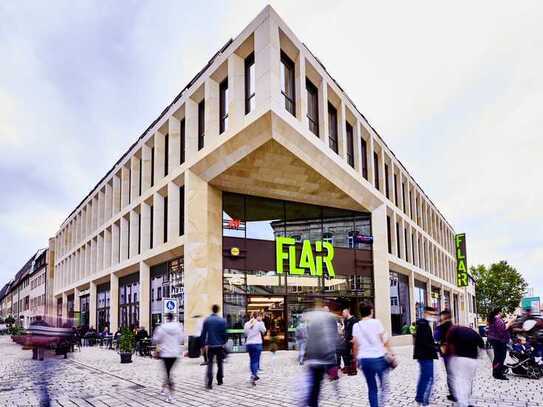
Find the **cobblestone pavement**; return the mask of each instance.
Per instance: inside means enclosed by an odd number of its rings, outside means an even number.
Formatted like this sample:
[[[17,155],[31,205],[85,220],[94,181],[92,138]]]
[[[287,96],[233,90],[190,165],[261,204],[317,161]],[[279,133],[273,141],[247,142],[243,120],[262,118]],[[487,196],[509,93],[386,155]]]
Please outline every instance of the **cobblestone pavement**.
[[[229,406],[299,406],[298,400],[304,386],[304,368],[297,365],[295,352],[279,352],[274,356],[268,352],[264,352],[261,379],[254,388],[248,381],[248,356],[244,354],[231,354],[225,366],[224,386],[216,386],[210,391],[204,389],[204,367],[199,365],[200,360],[184,359],[174,367],[176,388],[174,402],[168,404],[165,397],[159,394],[162,378],[162,367],[160,361],[135,356],[132,364],[120,365],[117,352],[94,347],[70,354],[68,360],[52,357],[43,362],[31,361],[31,351],[24,351],[5,336],[0,338],[0,406],[40,406],[40,400],[49,396],[55,406]],[[497,381],[491,378],[488,358],[484,356],[474,384],[474,404],[478,406],[543,406],[543,379],[537,381],[516,377],[507,382]],[[396,348],[400,358],[400,365],[390,376],[392,394],[389,406],[413,406],[417,374],[417,365],[411,358],[411,347]],[[342,376],[337,390],[330,382],[324,383],[321,406],[368,406],[364,377],[359,376]],[[444,372],[440,362],[432,406],[451,406],[446,397]]]

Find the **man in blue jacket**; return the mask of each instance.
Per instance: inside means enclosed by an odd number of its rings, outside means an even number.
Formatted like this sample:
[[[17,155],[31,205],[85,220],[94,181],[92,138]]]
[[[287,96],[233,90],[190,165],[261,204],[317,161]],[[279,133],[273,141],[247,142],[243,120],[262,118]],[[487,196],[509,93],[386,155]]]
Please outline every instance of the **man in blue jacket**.
[[[430,405],[430,399],[434,377],[434,360],[438,358],[432,330],[432,325],[436,320],[436,312],[434,308],[427,306],[424,310],[424,316],[416,322],[416,329],[414,345],[414,359],[418,360],[420,371],[417,387],[416,397],[416,401],[419,405],[426,406]]]
[[[217,365],[218,369],[217,374],[217,381],[218,385],[223,385],[223,362],[225,351],[224,347],[227,341],[226,326],[226,321],[219,315],[220,307],[216,304],[212,306],[212,313],[205,321],[202,328],[201,337],[202,345],[208,357],[207,372],[207,388],[211,390],[213,379],[213,367],[214,359],[217,358]]]

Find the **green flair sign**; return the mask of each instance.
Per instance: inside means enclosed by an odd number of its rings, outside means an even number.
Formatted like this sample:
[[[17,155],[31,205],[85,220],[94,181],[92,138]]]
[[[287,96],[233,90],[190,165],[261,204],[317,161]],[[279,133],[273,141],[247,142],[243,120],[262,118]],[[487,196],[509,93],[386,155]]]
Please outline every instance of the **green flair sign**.
[[[308,270],[311,276],[323,276],[323,265],[325,265],[327,273],[330,277],[335,277],[335,272],[332,261],[334,257],[334,248],[331,243],[323,241],[316,241],[313,246],[309,240],[303,240],[301,252],[299,259],[296,258],[296,239],[289,237],[276,237],[276,267],[277,273],[282,274],[284,271],[284,261],[288,259],[289,274],[296,275],[304,275]]]
[[[464,287],[468,286],[468,275],[466,253],[466,248],[465,233],[455,235],[456,258],[457,260],[457,285],[460,287]]]

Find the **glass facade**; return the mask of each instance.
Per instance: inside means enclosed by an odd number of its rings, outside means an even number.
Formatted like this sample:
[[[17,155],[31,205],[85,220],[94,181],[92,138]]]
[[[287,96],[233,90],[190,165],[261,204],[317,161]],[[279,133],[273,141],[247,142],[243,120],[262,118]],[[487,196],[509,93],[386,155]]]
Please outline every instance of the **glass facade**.
[[[181,257],[176,259],[151,267],[151,285],[150,289],[151,307],[150,311],[151,315],[151,328],[152,330],[162,322],[163,318],[163,300],[166,298],[172,298],[177,299],[178,308],[177,313],[177,317],[179,321],[184,321],[184,258]]]
[[[84,327],[88,329],[89,327],[90,319],[90,295],[88,294],[86,295],[80,296],[80,326]]]
[[[99,332],[103,332],[104,328],[107,326],[109,330],[110,322],[110,284],[108,283],[98,286],[97,287],[97,302],[96,306],[97,324],[97,328]]]
[[[119,279],[119,326],[122,327],[134,328],[139,326],[139,272]]]
[[[427,305],[427,292],[426,283],[415,280],[415,299],[416,319],[420,319],[423,317],[424,309]]]
[[[411,325],[409,292],[409,280],[407,276],[396,272],[390,271],[390,290],[391,312],[391,329],[393,335],[398,335],[405,332],[405,327]]]
[[[263,312],[268,331],[265,336],[265,346],[273,340],[282,348],[291,348],[294,344],[293,334],[302,312],[312,307],[316,300],[323,300],[333,312],[339,313],[344,307],[350,307],[355,313],[361,300],[373,300],[373,266],[370,240],[371,232],[371,221],[370,214],[293,202],[223,193],[223,288],[224,312],[235,350],[243,350],[243,336],[240,331],[249,314],[254,311]],[[302,247],[314,252],[309,258],[317,257],[316,244],[330,243],[333,247],[333,274],[324,266],[322,274],[311,273],[309,268],[302,273],[295,273],[291,260],[284,259],[282,274],[277,271],[276,256],[276,241],[278,237],[291,238],[293,247],[284,249],[297,261],[302,259]]]

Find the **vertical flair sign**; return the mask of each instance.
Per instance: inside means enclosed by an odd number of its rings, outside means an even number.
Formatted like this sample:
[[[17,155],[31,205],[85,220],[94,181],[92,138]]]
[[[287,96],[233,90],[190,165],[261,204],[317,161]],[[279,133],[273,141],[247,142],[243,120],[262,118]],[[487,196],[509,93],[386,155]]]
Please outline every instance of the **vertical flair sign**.
[[[455,235],[455,242],[457,265],[457,287],[464,287],[468,286],[468,275],[466,253],[466,248],[465,233]]]

